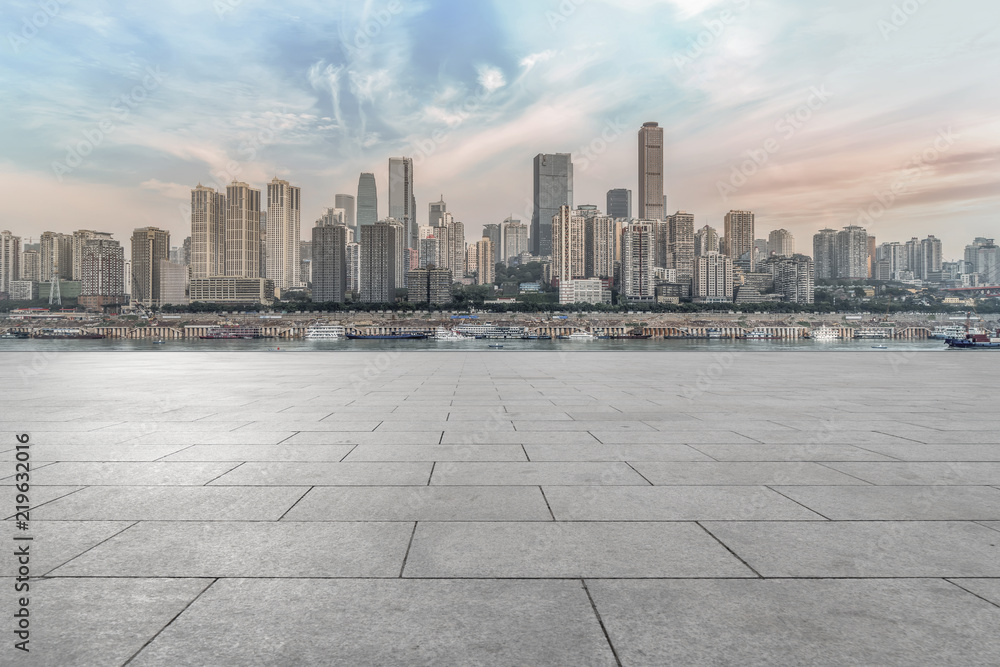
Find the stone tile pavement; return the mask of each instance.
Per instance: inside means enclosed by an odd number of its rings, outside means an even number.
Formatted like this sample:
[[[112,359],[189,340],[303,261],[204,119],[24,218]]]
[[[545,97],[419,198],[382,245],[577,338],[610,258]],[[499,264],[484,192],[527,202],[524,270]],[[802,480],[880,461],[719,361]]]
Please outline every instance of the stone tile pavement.
[[[1000,355],[987,353],[753,352],[484,352],[110,353],[5,353],[0,360],[0,509],[5,519],[0,561],[3,665],[836,665],[997,665],[1000,648],[1000,414],[995,408]],[[30,655],[14,650],[14,536],[31,535]],[[15,436],[30,434],[32,510],[27,534],[15,528]]]

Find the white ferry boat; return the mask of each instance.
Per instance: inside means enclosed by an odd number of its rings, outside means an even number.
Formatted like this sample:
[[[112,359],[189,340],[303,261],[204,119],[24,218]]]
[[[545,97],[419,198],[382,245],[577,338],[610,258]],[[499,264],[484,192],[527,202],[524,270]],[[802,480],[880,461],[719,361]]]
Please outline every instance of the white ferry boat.
[[[343,338],[345,334],[345,327],[338,325],[327,325],[322,324],[310,326],[307,330],[305,336],[305,340],[335,340]]]
[[[433,337],[435,340],[446,341],[456,341],[465,340],[467,337],[456,331],[442,328],[438,328]]]
[[[525,327],[496,325],[488,324],[466,324],[460,325],[453,330],[458,334],[479,339],[499,339],[514,338],[521,339],[526,333]]]
[[[887,339],[891,338],[894,332],[893,328],[883,327],[861,327],[854,331],[854,338],[859,339]]]
[[[823,341],[836,340],[841,338],[841,334],[838,329],[830,327],[820,327],[812,330],[810,333],[810,338],[814,340]]]
[[[756,329],[738,337],[740,338],[749,340],[753,340],[774,339],[779,337],[772,333],[765,331]]]
[[[942,340],[953,339],[960,339],[965,337],[967,332],[964,326],[939,326],[934,328],[928,337],[932,339],[938,339]],[[980,335],[988,333],[986,330],[974,327],[970,327],[968,333],[972,335]]]
[[[571,334],[558,336],[558,339],[578,341],[590,341],[596,338],[593,333],[586,331],[576,331]]]

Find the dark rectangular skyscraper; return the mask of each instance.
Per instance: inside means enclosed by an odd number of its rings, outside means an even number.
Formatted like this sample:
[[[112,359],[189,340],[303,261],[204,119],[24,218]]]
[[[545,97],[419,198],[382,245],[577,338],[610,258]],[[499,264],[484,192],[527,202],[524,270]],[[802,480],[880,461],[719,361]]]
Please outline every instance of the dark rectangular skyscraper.
[[[663,129],[655,122],[646,122],[638,132],[638,218],[642,220],[665,220],[665,204],[663,171],[664,161],[664,138]]]
[[[312,301],[317,302],[344,302],[347,283],[347,262],[346,258],[347,226],[336,224],[332,225],[319,225],[312,229]]]
[[[609,217],[617,219],[631,219],[632,215],[632,194],[631,190],[623,188],[609,190],[607,193],[606,212]]]
[[[390,303],[394,301],[396,282],[396,270],[397,235],[396,226],[387,222],[378,222],[372,225],[361,226],[360,255],[360,301],[370,303]]]
[[[533,210],[530,241],[532,255],[547,256],[552,254],[552,219],[563,205],[573,208],[573,167],[570,154],[538,154],[534,159],[533,182]]]

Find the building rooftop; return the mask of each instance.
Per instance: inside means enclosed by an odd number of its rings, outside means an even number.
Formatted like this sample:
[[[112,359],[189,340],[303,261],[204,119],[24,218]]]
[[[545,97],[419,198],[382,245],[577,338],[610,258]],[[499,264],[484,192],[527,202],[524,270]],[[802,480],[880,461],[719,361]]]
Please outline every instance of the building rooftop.
[[[31,665],[802,665],[987,665],[1000,653],[1000,419],[996,406],[996,370],[989,353],[740,352],[721,352],[405,352],[246,353],[122,352],[4,353],[0,366],[5,515],[13,520],[16,433],[30,433],[32,511],[27,532],[8,519],[0,575],[16,576],[12,536],[30,536],[30,650],[9,663]],[[15,593],[6,585],[7,656],[16,655],[10,643]]]

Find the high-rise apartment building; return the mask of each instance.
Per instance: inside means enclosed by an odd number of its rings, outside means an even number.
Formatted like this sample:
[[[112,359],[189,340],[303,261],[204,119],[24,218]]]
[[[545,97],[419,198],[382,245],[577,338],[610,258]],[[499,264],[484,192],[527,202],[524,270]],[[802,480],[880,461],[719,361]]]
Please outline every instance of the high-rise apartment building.
[[[37,282],[41,281],[41,265],[40,252],[37,250],[22,250],[19,271],[19,280],[26,281]]]
[[[502,222],[502,231],[503,247],[501,251],[501,261],[508,263],[522,254],[529,251],[528,228],[519,220],[508,217]]]
[[[624,188],[617,188],[608,191],[606,197],[606,208],[607,214],[610,218],[629,220],[632,218],[632,191]]]
[[[539,154],[535,156],[533,166],[533,210],[530,235],[531,253],[537,256],[551,256],[553,252],[552,221],[562,205],[573,209],[573,166],[570,154],[562,153],[556,154]]]
[[[655,122],[645,122],[638,133],[638,208],[637,217],[642,220],[665,220],[666,203],[664,192],[664,138],[663,129]]]
[[[261,278],[261,272],[261,191],[245,183],[235,181],[227,186],[226,199],[226,226],[225,275],[230,277],[249,278]],[[137,271],[134,264],[133,272]]]
[[[189,303],[189,274],[188,267],[162,258],[159,262],[159,279],[160,283],[158,301],[158,305],[185,305]]]
[[[405,157],[389,158],[389,217],[403,225],[405,232],[406,247],[415,248],[418,240],[417,223],[414,207],[415,203],[413,162],[412,158]],[[405,274],[399,278],[405,281]]]
[[[376,181],[373,173],[364,172],[360,174],[358,187],[357,202],[357,212],[356,219],[358,227],[375,224],[378,220],[377,192]],[[360,240],[360,235],[355,237]]]
[[[697,258],[694,263],[694,271],[692,283],[692,295],[695,299],[724,300],[732,301],[734,294],[733,269],[733,261],[729,256],[719,253],[712,252]]]
[[[749,253],[749,270],[753,271],[755,266],[754,257],[754,213],[750,211],[741,211],[731,210],[725,217],[725,225],[724,230],[725,242],[724,253],[735,262]]]
[[[851,225],[837,232],[834,259],[834,277],[842,279],[867,279],[869,274],[868,254],[869,250],[868,233],[864,228]]]
[[[816,233],[813,238],[813,253],[816,279],[831,279],[835,277],[836,249],[837,230],[826,228]]]
[[[86,241],[93,239],[99,239],[112,240],[112,234],[107,232],[100,232],[92,230],[78,230],[73,233],[72,238],[72,280],[79,281],[82,279],[82,265],[83,247]]]
[[[720,250],[719,237],[717,230],[706,224],[696,232],[694,238],[694,251],[696,256],[702,256],[712,252],[717,252]]]
[[[148,307],[160,304],[161,270],[161,260],[169,261],[169,232],[153,227],[135,228],[131,237],[131,299],[133,303],[138,303]]]
[[[484,285],[490,285],[494,283],[495,279],[495,271],[493,243],[489,237],[484,236],[476,245],[477,253],[477,284]]]
[[[106,306],[125,304],[124,265],[124,251],[119,242],[108,239],[94,239],[84,242],[81,251],[81,295],[78,303],[88,308],[100,309]]]
[[[301,248],[300,244],[301,224],[300,216],[301,202],[300,188],[276,177],[267,186],[268,199],[266,248],[267,246],[266,278],[272,280],[278,292],[300,288],[301,284],[300,268]]]
[[[191,192],[191,278],[202,278],[225,275],[226,221],[226,205],[225,194],[217,192],[212,188],[199,184]]]
[[[775,292],[784,296],[786,302],[799,303],[814,303],[814,263],[810,257],[799,254],[793,254],[789,256],[777,255],[768,261],[773,276]]]
[[[993,239],[977,237],[972,244],[965,246],[964,259],[969,273],[975,274],[977,284],[990,286],[1000,284],[1000,246],[996,245]]]
[[[551,221],[552,245],[552,276],[554,281],[559,281],[585,277],[585,219],[578,211],[574,211],[567,205],[563,205],[556,216]]]
[[[478,275],[478,243],[470,243],[465,251],[465,262],[466,276],[474,276]]]
[[[360,242],[352,242],[347,244],[345,253],[347,269],[347,289],[356,295],[360,295]]]
[[[53,273],[63,280],[71,280],[73,267],[72,256],[72,236],[65,234],[46,231],[42,233],[40,240],[41,264],[41,281],[49,281]]]
[[[396,236],[394,245],[395,257],[394,279],[396,288],[401,288],[405,287],[406,274],[409,269],[409,261],[407,241],[407,234],[405,225],[399,221],[391,217],[386,219],[387,224],[391,226]]]
[[[921,241],[921,263],[922,274],[918,277],[923,280],[929,280],[939,276],[942,269],[942,245],[941,240],[932,235]]]
[[[767,242],[767,256],[789,257],[795,254],[795,245],[793,236],[786,228],[770,231]]]
[[[21,242],[21,238],[14,235],[8,230],[4,230],[0,235],[0,293],[9,295],[11,290],[11,283],[20,280]]]
[[[435,269],[422,268],[409,271],[407,279],[407,301],[414,303],[426,303],[432,305],[439,305],[449,303],[452,299],[451,291],[452,281],[452,272],[448,269]]]
[[[494,254],[492,265],[501,262],[501,254],[503,246],[503,229],[501,223],[488,223],[484,225],[483,237],[488,237],[491,241]]]
[[[653,223],[646,221],[635,221],[625,225],[622,230],[622,253],[620,294],[628,301],[651,301],[655,298],[654,267],[655,243],[655,232]]]
[[[588,278],[613,278],[615,258],[615,219],[609,216],[598,216],[587,217],[584,222],[584,275]]]
[[[464,223],[453,220],[449,214],[446,218],[447,238],[447,255],[448,263],[440,268],[448,268],[452,270],[453,276],[457,279],[465,275],[467,271]]]
[[[339,224],[325,224],[322,218],[312,230],[312,301],[317,302],[332,302],[343,303],[348,286],[347,237],[348,233],[348,226]]]
[[[693,276],[693,267],[695,255],[694,248],[694,216],[688,212],[679,211],[668,217],[667,245],[671,266],[667,267],[676,269],[678,282],[685,283],[690,282]]]
[[[361,235],[360,250],[360,301],[370,303],[392,303],[395,299],[395,290],[397,282],[395,274],[399,254],[396,247],[399,234],[397,226],[388,221],[380,221],[373,224],[360,226]]]

